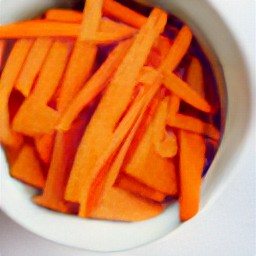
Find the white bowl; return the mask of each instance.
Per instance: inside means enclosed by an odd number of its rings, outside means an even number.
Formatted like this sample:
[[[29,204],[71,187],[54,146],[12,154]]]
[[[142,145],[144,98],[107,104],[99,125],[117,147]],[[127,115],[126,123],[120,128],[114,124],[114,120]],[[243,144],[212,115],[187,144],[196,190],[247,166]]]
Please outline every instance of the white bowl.
[[[226,130],[219,150],[203,182],[200,214],[204,214],[204,210],[214,206],[214,202],[221,193],[228,181],[231,174],[238,170],[234,167],[243,156],[242,152],[248,146],[252,123],[252,94],[253,86],[250,81],[243,54],[234,37],[224,21],[220,17],[209,1],[203,0],[192,1],[182,0],[176,0],[164,1],[159,1],[162,7],[184,20],[191,27],[208,54],[215,68],[219,83],[223,85],[222,75],[217,65],[218,61],[223,69],[228,95],[227,103]],[[174,204],[159,216],[151,220],[135,223],[124,223],[81,219],[77,217],[60,214],[34,205],[31,200],[34,190],[27,186],[9,177],[7,163],[1,150],[0,155],[1,183],[1,209],[15,221],[29,230],[43,237],[63,244],[90,250],[105,251],[114,251],[132,248],[154,241],[171,233],[182,225],[178,217],[178,205]],[[0,0],[0,23],[7,23],[35,16],[47,8],[65,4],[70,1],[54,0],[24,0],[20,1],[10,0]],[[221,85],[222,95],[226,94]],[[225,97],[221,100],[225,101]]]

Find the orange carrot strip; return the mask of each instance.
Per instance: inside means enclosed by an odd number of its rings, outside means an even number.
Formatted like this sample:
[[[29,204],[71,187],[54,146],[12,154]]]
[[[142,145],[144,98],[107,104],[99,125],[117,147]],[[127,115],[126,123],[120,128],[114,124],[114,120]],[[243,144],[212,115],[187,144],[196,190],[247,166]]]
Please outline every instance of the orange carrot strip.
[[[159,106],[154,118],[153,125],[153,143],[155,147],[156,153],[163,157],[173,157],[177,154],[178,148],[176,137],[174,134],[168,134],[166,130],[166,123],[168,107],[169,97],[165,97],[167,98],[163,99]]]
[[[181,61],[184,56],[187,52],[191,42],[192,38],[192,33],[190,29],[185,25],[184,25],[179,32],[172,45],[166,59],[165,60],[162,66],[162,69],[171,72],[176,68]]]
[[[175,116],[179,110],[180,104],[180,98],[176,95],[173,93],[171,93],[169,102],[168,113],[168,118],[175,117]]]
[[[169,72],[166,72],[163,81],[165,87],[181,98],[183,100],[194,107],[200,110],[208,113],[211,112],[211,107],[207,101],[203,98],[185,82],[177,76],[176,75]]]
[[[51,9],[47,11],[46,11],[45,15],[45,19],[52,21],[56,21],[61,22],[59,21],[66,22],[70,22],[79,23],[81,22],[83,17],[83,13],[79,11],[72,10],[58,9]]]
[[[97,47],[93,44],[88,44],[87,42],[83,41],[87,34],[88,35],[95,36],[96,33],[100,24],[102,7],[102,0],[96,1],[90,0],[85,2],[85,6],[84,8],[83,15],[82,28],[73,50],[63,81],[60,92],[59,100],[57,102],[57,108],[62,112],[66,108],[73,98],[77,93],[88,78],[93,67],[95,62],[97,51]]]
[[[218,129],[212,124],[204,122],[199,119],[192,116],[190,116],[182,114],[176,114],[175,116],[169,115],[168,119],[167,120],[167,126],[168,124],[171,128],[172,127],[185,130],[207,136],[215,140],[219,140],[220,138],[220,133]]]
[[[121,42],[109,55],[106,60],[101,66],[87,82],[76,96],[63,114],[60,121],[58,125],[58,129],[63,130],[69,130],[72,123],[78,115],[80,111],[88,105],[105,87],[108,81],[109,80],[127,52],[131,44],[131,40],[126,42]]]
[[[24,182],[34,187],[39,188],[43,188],[45,184],[45,179],[43,171],[37,158],[35,154],[33,146],[28,144],[24,144],[19,153],[19,154],[11,168],[10,172],[11,176]]]
[[[119,3],[112,0],[104,0],[103,9],[104,14],[118,19],[121,21],[137,28],[141,28],[146,23],[147,19],[148,18],[130,9]]]
[[[166,195],[158,191],[147,186],[133,178],[127,175],[123,174],[117,179],[116,183],[116,187],[117,186],[123,189],[147,199],[153,200],[157,202],[163,202],[166,196]]]
[[[16,146],[20,145],[22,138],[17,134],[11,130],[10,125],[8,105],[9,98],[15,84],[16,80],[25,60],[30,49],[32,45],[33,41],[24,39],[19,39],[15,44],[9,56],[2,73],[0,81],[0,122],[1,126],[0,133],[0,142],[7,145]]]
[[[124,32],[129,33],[127,32],[134,33],[138,31],[134,28],[125,24],[118,22],[116,22],[110,19],[106,18],[102,18],[99,27],[99,32],[113,32],[117,31],[120,32]]]
[[[42,135],[38,137],[35,137],[34,141],[35,143],[36,149],[39,155],[41,160],[46,164],[49,164],[51,159],[52,151],[54,142],[55,134],[54,132],[50,132],[52,133]]]
[[[140,198],[126,191],[116,187],[112,187],[99,206],[99,207],[95,209],[91,212],[89,217],[99,219],[115,220],[126,221],[139,221],[144,220],[155,217],[161,213],[164,209],[164,207],[155,203],[151,203]]]
[[[180,188],[180,196],[179,200],[180,208],[180,217],[182,221],[188,220],[192,217],[197,213],[199,208],[200,194],[201,176],[203,171],[205,160],[205,154],[206,148],[204,140],[201,135],[191,133],[186,131],[180,130],[179,132],[180,154],[179,158]]]
[[[187,71],[186,78],[187,81],[195,91],[199,94],[204,98],[205,97],[204,92],[204,83],[203,72],[203,68],[198,58],[194,57],[192,57]]]
[[[4,39],[7,38],[7,39],[14,38],[23,38],[46,37],[77,37],[81,29],[81,25],[79,24],[65,23],[61,23],[32,20],[33,21],[26,21],[0,26],[0,38]]]
[[[0,71],[1,71],[3,63],[3,57],[6,46],[6,41],[4,40],[0,40]]]
[[[19,154],[21,147],[11,147],[3,145],[0,145],[3,147],[5,154],[9,167],[9,168],[13,168],[12,167],[16,160]]]
[[[76,201],[80,200],[82,185],[84,186],[83,182],[87,177],[92,175],[92,168],[97,160],[100,156],[111,140],[113,132],[122,115],[126,110],[132,96],[136,83],[136,79],[140,71],[146,60],[152,46],[155,40],[159,35],[163,29],[166,23],[166,14],[158,9],[154,9],[149,17],[147,22],[144,27],[140,30],[127,54],[117,70],[110,84],[90,122],[83,137],[78,151],[71,173],[66,192],[66,196],[67,200]]]
[[[52,45],[53,41],[52,39],[46,38],[40,38],[36,39],[32,47],[24,64],[15,86],[17,90],[18,90],[26,97],[28,96],[32,88],[34,82],[36,78],[40,71],[44,61]]]

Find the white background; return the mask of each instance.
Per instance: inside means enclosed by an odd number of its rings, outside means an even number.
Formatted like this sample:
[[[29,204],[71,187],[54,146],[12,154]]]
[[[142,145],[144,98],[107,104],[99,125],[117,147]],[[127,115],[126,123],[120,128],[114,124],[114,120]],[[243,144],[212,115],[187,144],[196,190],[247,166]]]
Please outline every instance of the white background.
[[[214,205],[206,211],[200,214],[192,220],[194,225],[184,226],[177,231],[168,239],[132,250],[124,252],[104,254],[105,255],[121,255],[125,256],[130,255],[134,256],[145,255],[165,255],[184,256],[182,255],[199,256],[203,255],[234,256],[256,256],[256,230],[255,225],[256,211],[255,204],[256,168],[255,163],[256,153],[255,149],[256,141],[256,123],[254,123],[255,131],[254,136],[251,141],[251,145],[247,147],[248,157],[242,160],[241,169],[231,177],[230,182]],[[64,256],[74,255],[75,256],[102,255],[102,254],[79,250],[59,245],[41,238],[25,230],[19,226],[2,213],[0,213],[0,252],[1,256]],[[255,0],[210,0],[216,7],[229,24],[236,37],[244,51],[251,69],[251,75],[255,77],[255,33]]]

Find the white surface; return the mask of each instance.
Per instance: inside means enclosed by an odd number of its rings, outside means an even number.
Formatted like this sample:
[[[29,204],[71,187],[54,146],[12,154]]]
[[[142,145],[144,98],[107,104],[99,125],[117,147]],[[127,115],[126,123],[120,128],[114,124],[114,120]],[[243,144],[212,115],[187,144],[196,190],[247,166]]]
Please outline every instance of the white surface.
[[[215,202],[214,207],[209,207],[188,224],[184,225],[180,229],[161,241],[132,251],[117,254],[119,255],[217,255],[246,255],[250,256],[256,254],[254,245],[255,239],[255,222],[254,218],[255,212],[255,134],[255,114],[254,116],[254,126],[250,126],[251,130],[247,131],[250,135],[251,143],[245,145],[246,147],[242,154],[243,160],[236,162],[236,168],[237,170],[232,177],[228,187],[224,189],[223,193],[219,199]],[[99,254],[88,253],[57,245],[37,237],[19,227],[5,217],[1,216],[0,221],[1,226],[0,233],[0,248],[3,256],[10,255],[16,256],[25,255],[48,255],[52,256],[57,255],[97,255]],[[237,35],[239,34],[239,42],[244,48],[248,60],[247,64],[251,71],[251,80],[255,81],[252,77],[254,74],[252,67],[254,60],[253,53],[255,53],[253,47],[255,43],[254,35],[255,27],[253,24],[255,10],[252,9],[254,1],[234,0],[210,0],[223,13]],[[255,96],[255,87],[251,93]],[[256,110],[255,103],[252,109]]]

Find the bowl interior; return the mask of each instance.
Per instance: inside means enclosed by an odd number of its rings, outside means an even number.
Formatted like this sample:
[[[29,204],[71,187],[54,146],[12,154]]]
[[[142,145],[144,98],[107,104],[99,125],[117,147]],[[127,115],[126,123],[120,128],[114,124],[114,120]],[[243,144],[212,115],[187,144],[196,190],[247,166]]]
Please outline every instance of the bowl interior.
[[[250,90],[247,81],[247,74],[243,64],[243,56],[232,35],[225,23],[207,0],[192,1],[182,0],[163,1],[158,1],[163,8],[185,21],[192,29],[210,60],[215,73],[221,98],[221,103],[223,118],[226,122],[226,127],[221,145],[207,175],[203,180],[200,216],[214,201],[221,192],[233,170],[238,152],[238,144],[240,149],[243,145],[250,113],[248,111],[250,104],[249,98]],[[0,157],[2,198],[1,207],[8,215],[21,225],[42,237],[64,244],[91,250],[106,251],[114,251],[132,248],[154,241],[169,234],[181,225],[178,216],[178,204],[173,204],[161,215],[151,220],[135,223],[127,223],[80,219],[74,216],[67,216],[35,206],[31,201],[34,190],[10,178],[7,164],[1,148]],[[71,2],[67,0],[24,0],[20,1],[8,0],[1,0],[0,23],[7,23],[33,17],[47,9],[54,6],[68,6]]]

